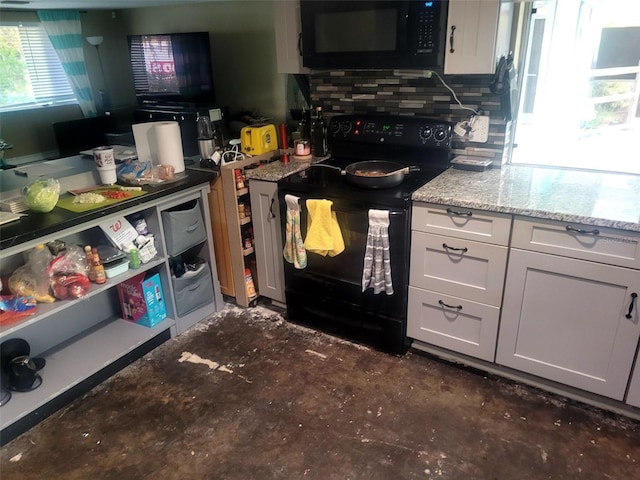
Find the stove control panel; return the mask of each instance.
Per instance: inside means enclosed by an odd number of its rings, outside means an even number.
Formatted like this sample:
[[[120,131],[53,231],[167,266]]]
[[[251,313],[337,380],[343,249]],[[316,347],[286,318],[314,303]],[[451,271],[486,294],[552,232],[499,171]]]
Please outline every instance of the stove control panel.
[[[374,144],[395,146],[435,148],[450,148],[453,123],[425,117],[411,117],[383,114],[369,114],[367,115],[338,115],[331,118],[329,126],[329,144],[354,143]]]

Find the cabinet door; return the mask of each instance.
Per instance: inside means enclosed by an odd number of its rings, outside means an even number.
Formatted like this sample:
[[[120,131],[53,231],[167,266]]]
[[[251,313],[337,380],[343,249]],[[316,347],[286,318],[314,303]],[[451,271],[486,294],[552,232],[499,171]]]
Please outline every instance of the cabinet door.
[[[539,253],[512,249],[509,261],[496,359],[500,364],[618,400],[623,400],[640,334],[640,327],[637,309],[633,311],[630,319],[626,318],[633,293],[640,293],[640,273],[634,270]]]
[[[287,73],[291,74],[308,73],[309,69],[303,67],[299,42],[301,30],[300,11],[300,7],[299,0],[276,0],[274,3],[274,17],[276,40],[277,68],[278,73]]]
[[[640,359],[636,361],[636,366],[629,385],[629,389],[626,401],[627,404],[637,407],[640,407]]]
[[[488,361],[494,360],[498,324],[499,308],[409,286],[408,298],[407,336],[414,339]]]
[[[498,57],[508,53],[513,4],[496,0],[450,0],[449,5],[447,33],[447,46],[445,54],[444,74],[492,74],[495,70]]]
[[[250,194],[252,210],[259,291],[260,295],[282,302],[285,302],[284,285],[283,248],[281,230],[280,213],[277,192],[277,183],[252,180],[250,184]]]

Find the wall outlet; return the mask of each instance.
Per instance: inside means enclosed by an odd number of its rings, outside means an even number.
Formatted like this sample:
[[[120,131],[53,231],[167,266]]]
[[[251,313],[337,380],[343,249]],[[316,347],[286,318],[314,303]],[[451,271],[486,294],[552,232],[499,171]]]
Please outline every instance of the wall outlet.
[[[469,140],[473,142],[486,143],[488,139],[490,118],[491,117],[479,115],[474,117],[472,121],[470,122],[471,126],[471,130],[469,133]]]

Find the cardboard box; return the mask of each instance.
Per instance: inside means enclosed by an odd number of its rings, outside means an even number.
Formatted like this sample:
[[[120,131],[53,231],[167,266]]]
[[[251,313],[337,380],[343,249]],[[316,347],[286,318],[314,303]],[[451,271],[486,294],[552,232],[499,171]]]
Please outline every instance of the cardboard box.
[[[162,290],[159,274],[155,274],[148,278],[144,279],[145,273],[141,274],[122,282],[117,286],[122,312],[122,317],[127,320],[149,327],[155,326],[167,317],[166,307]]]

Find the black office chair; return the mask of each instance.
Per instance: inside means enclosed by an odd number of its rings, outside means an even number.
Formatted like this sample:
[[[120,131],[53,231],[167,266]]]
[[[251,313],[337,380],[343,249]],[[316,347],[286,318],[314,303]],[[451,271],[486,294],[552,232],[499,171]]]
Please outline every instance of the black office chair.
[[[95,147],[107,144],[106,134],[109,127],[108,117],[104,116],[87,118],[58,122],[52,124],[56,141],[60,156],[66,156],[75,155],[84,150],[90,150]]]

